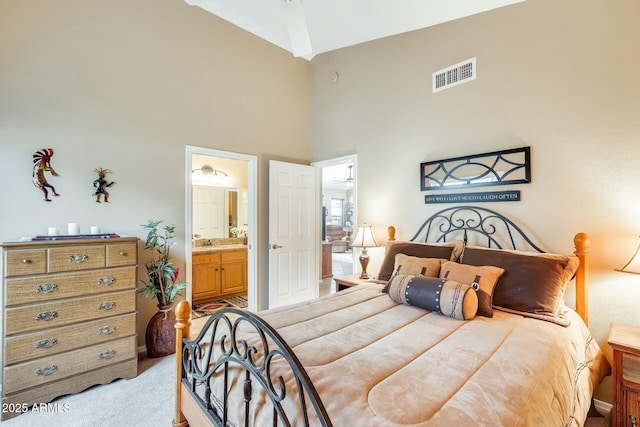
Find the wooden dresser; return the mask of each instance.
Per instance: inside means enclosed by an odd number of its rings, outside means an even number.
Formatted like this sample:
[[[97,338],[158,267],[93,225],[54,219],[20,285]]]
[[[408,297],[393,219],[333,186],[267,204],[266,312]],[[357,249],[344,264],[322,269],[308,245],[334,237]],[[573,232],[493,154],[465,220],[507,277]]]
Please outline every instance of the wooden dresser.
[[[108,383],[118,378],[134,378],[137,374],[136,304],[137,270],[137,238],[105,239],[2,243],[4,264],[3,297],[2,419],[10,418],[30,408],[33,404],[46,403],[58,396],[81,391],[92,385]]]

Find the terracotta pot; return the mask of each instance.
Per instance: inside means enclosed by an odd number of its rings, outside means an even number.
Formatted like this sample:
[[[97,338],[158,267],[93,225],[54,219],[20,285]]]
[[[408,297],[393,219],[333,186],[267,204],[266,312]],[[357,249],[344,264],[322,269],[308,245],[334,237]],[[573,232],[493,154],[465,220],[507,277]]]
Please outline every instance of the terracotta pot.
[[[175,315],[173,303],[166,305],[158,305],[158,311],[150,320],[146,329],[145,340],[148,357],[152,358],[163,357],[175,353],[176,337],[176,331],[174,327],[175,323]]]

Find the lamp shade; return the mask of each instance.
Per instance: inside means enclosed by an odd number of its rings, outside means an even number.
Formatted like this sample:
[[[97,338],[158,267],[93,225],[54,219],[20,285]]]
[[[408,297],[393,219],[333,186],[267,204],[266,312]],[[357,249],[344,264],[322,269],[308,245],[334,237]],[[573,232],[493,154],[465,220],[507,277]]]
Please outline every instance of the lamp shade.
[[[370,247],[374,247],[378,246],[373,233],[371,225],[364,224],[359,226],[357,230],[356,235],[351,244],[352,247],[361,247],[365,248]]]
[[[629,261],[622,267],[614,270],[617,271],[636,274],[640,274],[640,243],[639,243]]]

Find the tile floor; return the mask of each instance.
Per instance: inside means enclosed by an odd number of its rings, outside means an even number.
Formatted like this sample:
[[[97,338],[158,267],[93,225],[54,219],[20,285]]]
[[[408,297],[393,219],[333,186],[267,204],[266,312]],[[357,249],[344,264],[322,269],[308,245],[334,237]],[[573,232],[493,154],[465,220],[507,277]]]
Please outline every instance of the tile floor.
[[[350,253],[332,253],[332,270],[333,276],[345,276],[343,275],[353,274],[353,255]],[[331,277],[330,277],[322,280],[322,281],[319,287],[319,297],[331,293],[336,292],[335,283]]]

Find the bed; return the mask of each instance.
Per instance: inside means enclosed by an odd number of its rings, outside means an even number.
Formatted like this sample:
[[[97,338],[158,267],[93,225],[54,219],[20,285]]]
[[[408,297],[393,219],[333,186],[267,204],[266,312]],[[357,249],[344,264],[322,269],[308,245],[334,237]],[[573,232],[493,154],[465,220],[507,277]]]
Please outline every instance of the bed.
[[[587,269],[589,238],[582,232],[574,237],[575,255],[547,254],[512,221],[492,210],[470,206],[444,209],[428,218],[409,242],[395,241],[393,226],[377,279],[321,298],[255,314],[230,307],[209,317],[199,332],[190,330],[190,304],[182,301],[176,309],[176,413],[173,426],[267,426],[438,426],[461,425],[496,426],[582,426],[592,401],[593,391],[611,369],[587,327]],[[576,282],[576,310],[564,306],[564,293],[570,279]]]

